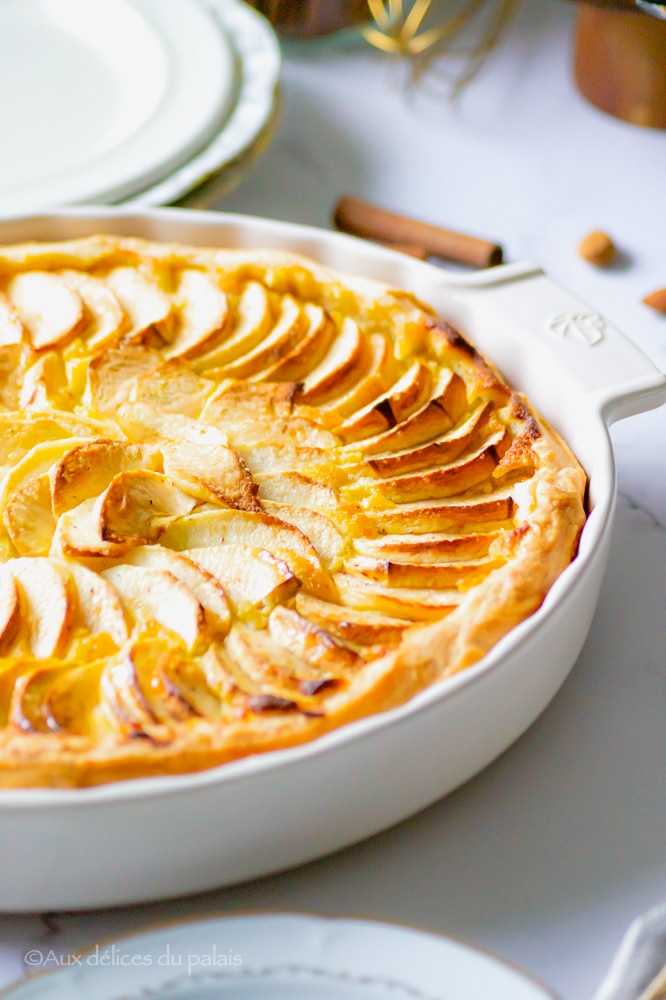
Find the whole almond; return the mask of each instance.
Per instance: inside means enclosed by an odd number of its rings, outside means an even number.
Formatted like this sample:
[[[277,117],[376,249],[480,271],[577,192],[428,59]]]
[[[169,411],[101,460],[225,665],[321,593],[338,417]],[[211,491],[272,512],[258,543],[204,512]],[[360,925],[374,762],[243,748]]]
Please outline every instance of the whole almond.
[[[615,244],[609,235],[601,231],[594,231],[584,238],[580,243],[578,247],[578,252],[579,256],[597,267],[607,267],[613,262],[616,252]]]
[[[648,295],[642,300],[644,304],[661,313],[666,315],[666,288],[661,288]]]

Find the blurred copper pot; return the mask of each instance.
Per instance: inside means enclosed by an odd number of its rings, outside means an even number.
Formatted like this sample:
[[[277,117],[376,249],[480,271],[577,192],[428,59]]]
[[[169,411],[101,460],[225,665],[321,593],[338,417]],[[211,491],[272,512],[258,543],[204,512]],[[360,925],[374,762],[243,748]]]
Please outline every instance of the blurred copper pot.
[[[605,3],[601,6],[580,6],[578,12],[574,67],[575,80],[580,93],[595,106],[616,117],[635,124],[655,128],[666,128],[666,21],[643,16],[640,12],[615,9]],[[651,14],[663,17],[664,6],[645,2]]]

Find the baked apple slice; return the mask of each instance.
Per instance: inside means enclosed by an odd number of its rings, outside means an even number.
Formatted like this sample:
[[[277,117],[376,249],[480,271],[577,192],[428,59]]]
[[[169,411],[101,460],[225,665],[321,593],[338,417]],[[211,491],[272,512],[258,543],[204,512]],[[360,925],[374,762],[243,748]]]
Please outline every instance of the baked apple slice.
[[[405,421],[412,413],[420,408],[430,393],[432,378],[429,368],[420,362],[415,362],[389,390],[341,424],[337,432],[345,443],[357,441],[379,434]]]
[[[346,317],[330,349],[323,359],[304,379],[299,394],[300,402],[318,406],[334,397],[342,394],[361,376],[365,363],[364,342],[357,323]]]
[[[474,531],[481,527],[491,531],[491,527],[505,528],[511,524],[516,510],[516,505],[510,492],[497,490],[489,493],[484,492],[449,501],[436,502],[430,499],[407,503],[396,504],[382,510],[367,512],[379,533],[413,533],[417,534],[455,530]]]
[[[4,565],[0,571],[0,654],[4,654],[15,640],[19,630],[21,609],[19,595],[15,580],[11,573]]]
[[[79,622],[93,635],[108,634],[119,647],[128,639],[128,630],[119,592],[113,585],[99,574],[89,569],[72,559],[62,563],[63,567],[70,577],[76,594],[77,616]]]
[[[135,544],[143,544],[156,540],[171,520],[189,513],[195,505],[195,499],[182,491],[167,477],[159,473],[138,469],[118,473],[95,503],[94,513],[99,525],[99,535],[106,541],[121,543],[130,540]]]
[[[274,310],[267,291],[264,285],[256,281],[248,281],[241,293],[235,308],[236,318],[235,324],[223,342],[213,349],[193,359],[192,364],[195,372],[210,371],[221,368],[254,349],[266,337],[274,322]]]
[[[28,334],[31,345],[35,350],[64,345],[76,335],[84,319],[84,307],[80,295],[62,278],[50,272],[33,270],[19,273],[11,277],[5,287],[5,292],[19,316],[22,324]]]
[[[453,461],[474,443],[486,427],[491,408],[490,403],[482,402],[475,408],[467,419],[448,432],[437,437],[429,443],[371,458],[367,463],[379,476],[386,477],[402,474],[440,464],[445,464]]]
[[[163,352],[164,358],[193,357],[209,349],[224,332],[229,313],[226,295],[212,276],[198,269],[186,268],[178,272],[177,283],[172,295],[173,309],[168,319],[159,324],[158,329],[168,343]]]
[[[410,627],[410,622],[371,610],[365,610],[323,601],[311,595],[300,592],[296,597],[295,604],[296,610],[310,621],[325,629],[327,633],[351,645],[361,649],[374,646],[389,646],[399,643],[406,628]]]
[[[434,590],[449,588],[464,588],[481,581],[492,571],[503,564],[503,560],[485,557],[472,561],[436,562],[408,562],[400,560],[380,560],[364,556],[357,556],[345,561],[345,570],[349,573],[356,574],[368,580],[375,581],[388,588],[430,588]]]
[[[345,393],[322,405],[323,412],[327,414],[330,412],[342,419],[362,409],[386,391],[395,380],[397,365],[391,340],[382,334],[374,333],[367,338],[367,367],[357,382]]]
[[[122,564],[102,571],[102,576],[119,593],[123,606],[140,622],[156,621],[164,628],[179,635],[188,650],[193,647],[203,632],[205,622],[203,609],[193,592],[169,571],[137,565]]]
[[[124,311],[111,289],[104,281],[85,272],[73,269],[65,269],[59,273],[66,283],[78,293],[84,303],[84,321],[78,334],[85,340],[87,348],[96,351],[115,343],[120,339],[129,324]]]
[[[253,513],[235,510],[211,510],[176,519],[165,531],[161,538],[161,545],[181,551],[226,544],[270,551],[282,560],[307,589],[321,596],[335,596],[335,591],[329,576],[322,567],[318,553],[308,538],[297,528],[265,513]]]
[[[300,585],[298,580],[284,560],[280,559],[265,549],[235,544],[221,544],[182,550],[181,554],[208,572],[220,582],[236,613],[241,617],[261,625],[270,611],[277,604],[287,600],[296,593]]]
[[[198,499],[250,511],[262,511],[257,499],[257,486],[238,453],[228,445],[169,441],[163,444],[161,449],[165,474],[183,490]]]
[[[228,601],[223,587],[218,579],[182,554],[156,544],[149,546],[141,546],[134,549],[125,557],[125,562],[132,565],[167,571],[192,591],[203,609],[207,625],[212,632],[226,634],[230,627],[231,615]]]
[[[430,563],[442,560],[449,562],[456,560],[476,559],[487,555],[493,542],[501,537],[501,532],[497,531],[459,534],[435,533],[386,535],[371,539],[365,538],[354,539],[354,547],[359,554],[378,559],[397,559],[414,563]]]
[[[500,431],[493,443],[489,443],[475,453],[464,456],[450,464],[423,469],[413,473],[381,480],[376,487],[384,496],[397,503],[419,500],[435,500],[463,493],[480,485],[490,479],[499,461],[498,446],[505,435]]]
[[[268,633],[277,644],[313,666],[334,675],[344,676],[347,671],[356,669],[365,662],[356,652],[335,639],[321,627],[313,623],[293,609],[278,605],[271,613],[268,620]],[[312,684],[306,693],[313,694],[318,688],[312,689]],[[323,679],[315,678],[314,682],[320,684]]]
[[[419,409],[409,417],[391,428],[363,442],[362,448],[365,455],[376,455],[381,453],[414,447],[430,440],[448,431],[464,416],[467,406],[467,399],[465,383],[461,377],[451,370],[446,370],[441,374],[435,394]]]
[[[0,290],[0,346],[18,345],[28,342],[28,333],[22,322],[18,312],[8,297]]]
[[[209,372],[209,376],[218,379],[228,378],[245,379],[259,376],[263,369],[268,367],[287,355],[305,338],[308,328],[308,318],[297,302],[290,296],[284,296],[281,307],[274,326],[269,333],[254,349],[222,367],[218,367]]]
[[[434,590],[427,588],[390,587],[354,574],[337,574],[335,578],[342,600],[358,609],[365,609],[416,622],[438,620],[455,609],[460,602],[461,596],[458,590]]]
[[[18,587],[21,605],[20,632],[26,639],[31,654],[38,658],[52,657],[62,651],[69,638],[73,622],[73,606],[68,592],[64,575],[55,562],[47,558],[19,557],[8,563],[10,573]]]
[[[56,524],[52,511],[49,478],[46,474],[36,477],[10,495],[3,516],[4,525],[17,552],[23,556],[48,556]]]
[[[160,452],[148,445],[138,445],[118,440],[94,439],[79,443],[65,452],[52,466],[49,472],[50,494],[53,513],[56,517],[92,497],[96,497],[106,489],[113,478],[119,473],[131,470],[159,470],[162,464]]]
[[[304,303],[303,312],[308,325],[307,330],[301,340],[278,360],[262,370],[256,377],[269,381],[290,381],[297,382],[301,380],[318,365],[331,345],[336,330],[331,319],[321,307],[310,303]]]
[[[172,311],[172,303],[170,298],[160,287],[156,277],[133,266],[118,266],[110,269],[104,277],[105,282],[127,316],[128,326],[123,339],[129,344],[139,344],[151,340],[155,341],[156,328],[166,323]]]

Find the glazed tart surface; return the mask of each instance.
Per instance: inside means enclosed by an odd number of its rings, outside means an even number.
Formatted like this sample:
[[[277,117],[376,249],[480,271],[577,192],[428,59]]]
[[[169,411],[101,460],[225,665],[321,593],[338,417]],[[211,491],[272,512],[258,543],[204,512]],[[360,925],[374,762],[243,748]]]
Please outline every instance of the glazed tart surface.
[[[133,777],[198,770],[255,753],[302,743],[355,719],[399,705],[423,688],[480,660],[501,637],[540,606],[551,584],[574,557],[584,517],[585,474],[566,445],[459,332],[407,292],[341,273],[285,252],[198,248],[100,236],[55,244],[23,244],[0,251],[0,786],[79,786]]]

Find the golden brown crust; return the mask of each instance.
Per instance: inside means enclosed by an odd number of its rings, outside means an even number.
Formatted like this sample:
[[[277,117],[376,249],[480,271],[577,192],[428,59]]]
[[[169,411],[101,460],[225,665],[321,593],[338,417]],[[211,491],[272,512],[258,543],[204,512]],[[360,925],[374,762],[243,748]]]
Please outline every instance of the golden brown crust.
[[[356,719],[399,705],[433,682],[475,663],[506,633],[538,608],[555,579],[574,557],[584,517],[585,476],[569,449],[462,335],[407,292],[329,270],[306,259],[282,252],[204,249],[101,236],[59,244],[32,244],[0,249],[0,511],[0,787],[93,785],[133,777],[201,770],[251,754],[301,744]]]

